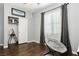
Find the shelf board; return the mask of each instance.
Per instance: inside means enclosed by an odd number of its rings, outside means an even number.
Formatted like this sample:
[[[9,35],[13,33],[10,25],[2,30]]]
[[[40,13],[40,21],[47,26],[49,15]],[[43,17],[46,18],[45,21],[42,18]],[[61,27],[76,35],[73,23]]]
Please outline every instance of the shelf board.
[[[19,24],[17,23],[7,23],[10,24]]]

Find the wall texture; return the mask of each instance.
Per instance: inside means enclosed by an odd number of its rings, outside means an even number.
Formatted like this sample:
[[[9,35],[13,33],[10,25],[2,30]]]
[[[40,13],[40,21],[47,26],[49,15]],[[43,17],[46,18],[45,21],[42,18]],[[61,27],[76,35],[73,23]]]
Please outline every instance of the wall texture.
[[[4,6],[1,2],[0,7],[0,45],[3,45],[4,37]]]

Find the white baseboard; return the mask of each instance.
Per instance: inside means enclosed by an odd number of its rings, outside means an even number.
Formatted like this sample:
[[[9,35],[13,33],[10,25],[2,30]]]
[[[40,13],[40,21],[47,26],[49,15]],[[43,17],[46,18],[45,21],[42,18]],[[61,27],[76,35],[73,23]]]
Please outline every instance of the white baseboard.
[[[78,55],[77,52],[73,51],[72,52],[73,54]]]
[[[3,46],[3,44],[0,44],[0,46]]]
[[[8,46],[3,46],[3,48],[8,48]]]
[[[29,44],[29,42],[33,42],[40,43],[40,42],[32,40],[31,41],[27,41]]]

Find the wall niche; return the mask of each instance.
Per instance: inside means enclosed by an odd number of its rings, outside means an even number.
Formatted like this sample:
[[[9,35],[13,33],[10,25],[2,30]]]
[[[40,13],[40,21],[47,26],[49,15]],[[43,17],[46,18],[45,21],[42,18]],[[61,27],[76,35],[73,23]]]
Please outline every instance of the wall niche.
[[[18,28],[19,18],[10,16],[8,16],[8,26],[9,24],[8,30],[9,28],[8,35],[9,39],[8,40],[8,45],[16,43],[17,45],[18,43]]]

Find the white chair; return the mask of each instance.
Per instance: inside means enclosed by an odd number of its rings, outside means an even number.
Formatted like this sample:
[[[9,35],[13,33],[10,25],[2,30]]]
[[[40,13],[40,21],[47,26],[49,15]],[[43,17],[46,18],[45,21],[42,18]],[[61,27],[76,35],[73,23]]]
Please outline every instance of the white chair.
[[[61,54],[65,53],[67,50],[67,49],[64,44],[59,41],[58,40],[53,38],[48,37],[46,38],[45,39],[47,47],[48,45],[49,51],[50,52],[52,53],[57,52]]]

